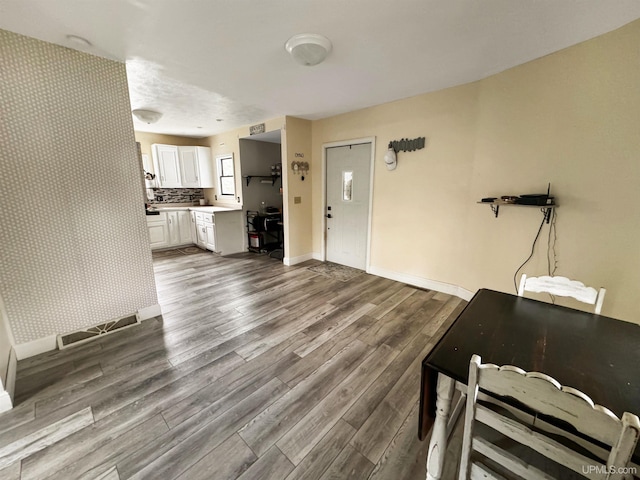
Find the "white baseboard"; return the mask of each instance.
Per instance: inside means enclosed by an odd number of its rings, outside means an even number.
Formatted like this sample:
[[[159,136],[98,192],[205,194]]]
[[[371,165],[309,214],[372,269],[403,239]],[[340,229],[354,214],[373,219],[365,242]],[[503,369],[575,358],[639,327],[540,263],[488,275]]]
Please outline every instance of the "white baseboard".
[[[38,339],[31,342],[15,345],[14,347],[17,360],[21,360],[50,351],[57,349],[57,335],[50,336]],[[143,321],[153,318],[162,314],[160,305],[156,304],[149,307],[142,308],[135,314],[139,321]],[[97,336],[96,338],[101,338],[101,336]]]
[[[450,284],[413,275],[388,270],[378,267],[370,266],[366,273],[368,273],[393,280],[417,287],[440,292],[455,296],[467,301],[473,297],[474,293],[459,286]]]
[[[295,257],[284,257],[283,260],[283,264],[288,266],[292,266],[306,261],[314,259],[314,254],[312,253],[308,253],[310,254],[307,254]]]
[[[14,346],[17,360],[21,360],[50,351],[57,349],[56,335],[52,335],[47,337],[41,338],[27,343],[19,344]]]
[[[312,254],[312,258],[316,260],[323,261],[325,261],[325,257],[324,254],[316,252],[315,252],[313,253]]]
[[[6,375],[6,382],[5,389],[9,395],[10,399],[13,401],[15,397],[15,386],[17,371],[17,358],[15,349],[12,347],[10,351],[8,365]]]
[[[1,389],[0,390],[0,413],[6,411],[11,410],[13,407],[12,401],[10,397],[8,392]]]
[[[138,320],[142,322],[142,321],[146,320],[162,315],[161,306],[158,304],[151,306],[140,309],[136,314]]]

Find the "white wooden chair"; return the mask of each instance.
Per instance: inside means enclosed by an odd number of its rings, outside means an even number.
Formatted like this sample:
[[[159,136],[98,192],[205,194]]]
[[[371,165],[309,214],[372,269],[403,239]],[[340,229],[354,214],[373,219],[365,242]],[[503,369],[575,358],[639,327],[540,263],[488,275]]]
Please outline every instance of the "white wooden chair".
[[[470,462],[472,451],[476,451],[518,476],[527,480],[552,479],[538,468],[528,465],[511,453],[474,434],[474,423],[480,422],[549,459],[572,470],[588,479],[625,479],[624,468],[628,466],[640,434],[640,421],[636,415],[625,412],[620,420],[609,410],[599,405],[595,405],[591,399],[580,391],[567,387],[562,387],[555,379],[538,372],[526,372],[519,368],[510,365],[498,367],[492,364],[482,364],[479,355],[473,355],[470,364],[459,480],[476,479],[500,479],[504,477],[494,474],[485,464]],[[479,388],[495,395],[512,398],[535,411],[570,424],[579,432],[610,447],[606,464],[601,464],[553,439],[478,403],[477,398]]]
[[[572,297],[582,302],[595,305],[594,313],[600,314],[606,290],[602,287],[598,292],[595,288],[585,286],[582,282],[571,280],[565,277],[557,276],[552,277],[548,276],[532,277],[527,277],[524,273],[521,278],[518,290],[518,296],[524,296],[525,291],[539,293],[548,293],[552,295],[566,297]]]

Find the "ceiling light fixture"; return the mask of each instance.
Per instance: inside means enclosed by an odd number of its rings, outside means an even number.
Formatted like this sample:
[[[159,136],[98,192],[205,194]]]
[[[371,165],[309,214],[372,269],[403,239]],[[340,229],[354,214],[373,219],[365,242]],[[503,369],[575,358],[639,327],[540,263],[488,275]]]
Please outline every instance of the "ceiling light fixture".
[[[292,37],[286,42],[285,47],[286,51],[291,55],[296,62],[306,66],[313,66],[323,62],[331,50],[332,45],[329,39],[321,35],[315,34],[299,34]]]
[[[162,113],[150,110],[142,109],[136,109],[132,111],[132,112],[135,117],[139,120],[145,123],[150,124],[156,123],[162,116]]]

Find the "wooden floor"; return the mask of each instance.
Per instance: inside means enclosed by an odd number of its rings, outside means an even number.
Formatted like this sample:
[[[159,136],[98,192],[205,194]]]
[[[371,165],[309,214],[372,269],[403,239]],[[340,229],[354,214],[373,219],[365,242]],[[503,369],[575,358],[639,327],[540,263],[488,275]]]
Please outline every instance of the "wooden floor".
[[[222,258],[210,253],[185,254],[175,251],[153,255],[162,317],[62,352],[53,352],[19,362],[15,409],[0,416],[0,479],[59,479],[274,479],[424,479],[427,443],[417,440],[417,420],[421,361],[464,306],[460,299],[362,273],[344,283],[307,269],[317,261],[290,267],[263,255],[247,254]]]

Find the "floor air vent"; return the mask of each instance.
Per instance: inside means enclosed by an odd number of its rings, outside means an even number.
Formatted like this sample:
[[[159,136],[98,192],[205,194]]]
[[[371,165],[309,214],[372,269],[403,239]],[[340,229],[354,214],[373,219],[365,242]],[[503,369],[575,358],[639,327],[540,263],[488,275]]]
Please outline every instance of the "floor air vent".
[[[73,345],[86,342],[97,338],[140,323],[140,322],[136,315],[125,317],[112,321],[85,329],[62,335],[58,335],[57,338],[58,348],[63,349]]]

